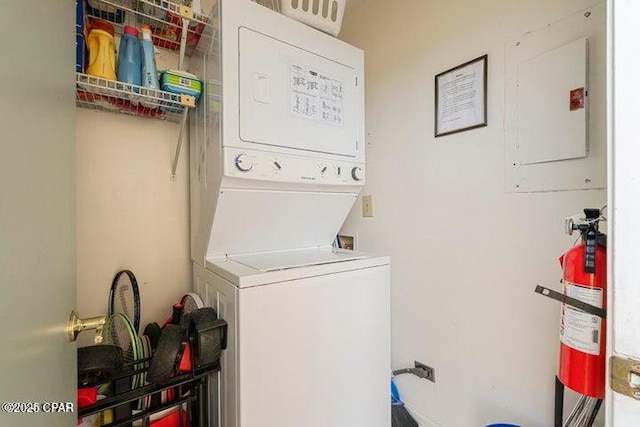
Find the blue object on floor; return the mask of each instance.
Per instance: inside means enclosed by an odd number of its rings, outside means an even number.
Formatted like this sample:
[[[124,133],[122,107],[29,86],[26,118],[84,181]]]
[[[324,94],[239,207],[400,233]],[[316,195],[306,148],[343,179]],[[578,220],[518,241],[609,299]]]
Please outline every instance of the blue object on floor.
[[[392,404],[402,404],[402,400],[401,402],[399,395],[399,392],[395,383],[394,379],[392,377],[391,382],[391,392]]]
[[[501,423],[497,424],[491,424],[485,427],[522,427],[514,424],[508,424]]]

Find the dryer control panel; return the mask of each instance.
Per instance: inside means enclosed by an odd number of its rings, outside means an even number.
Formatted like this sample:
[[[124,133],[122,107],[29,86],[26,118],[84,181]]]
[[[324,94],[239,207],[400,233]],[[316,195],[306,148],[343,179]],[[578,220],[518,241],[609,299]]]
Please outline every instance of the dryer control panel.
[[[284,41],[241,26],[238,31],[239,42],[239,77],[238,95],[240,112],[239,121],[240,139],[259,150],[269,150],[268,146],[288,148],[297,150],[353,157],[357,155],[363,115],[357,71],[353,68],[291,44],[296,41],[304,46],[301,39]]]
[[[250,150],[244,150],[224,147],[224,175],[229,177],[276,182],[305,183],[320,185],[347,185],[360,186],[364,185],[365,175],[365,169],[364,164],[347,161],[314,159],[305,157]]]

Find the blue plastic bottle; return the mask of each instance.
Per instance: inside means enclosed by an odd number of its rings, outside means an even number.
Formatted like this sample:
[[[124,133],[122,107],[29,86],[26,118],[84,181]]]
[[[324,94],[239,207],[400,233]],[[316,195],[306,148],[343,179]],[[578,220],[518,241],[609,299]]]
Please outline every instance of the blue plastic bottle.
[[[150,27],[146,25],[141,26],[142,37],[141,41],[142,53],[142,86],[155,89],[159,89],[159,82],[155,59],[155,56]]]
[[[138,85],[141,85],[141,67],[140,44],[138,37],[139,32],[136,28],[126,25],[124,28],[124,33],[121,38],[118,56],[117,79],[122,82]]]

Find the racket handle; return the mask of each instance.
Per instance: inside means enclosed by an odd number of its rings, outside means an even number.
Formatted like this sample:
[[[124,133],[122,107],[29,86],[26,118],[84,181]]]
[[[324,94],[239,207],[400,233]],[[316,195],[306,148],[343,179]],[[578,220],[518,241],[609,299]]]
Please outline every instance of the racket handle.
[[[172,319],[171,323],[174,324],[178,325],[181,323],[181,319],[184,306],[180,303],[177,303],[173,305]]]

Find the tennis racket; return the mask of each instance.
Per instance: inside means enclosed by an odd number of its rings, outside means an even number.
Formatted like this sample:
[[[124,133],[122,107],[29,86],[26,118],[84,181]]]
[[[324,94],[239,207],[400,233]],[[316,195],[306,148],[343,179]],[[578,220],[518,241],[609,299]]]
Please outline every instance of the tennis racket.
[[[136,364],[134,363],[144,358],[143,353],[142,343],[128,318],[121,313],[116,313],[108,318],[103,331],[105,343],[115,345],[121,348],[123,353],[123,361],[126,368],[137,370],[144,366],[140,363]],[[134,389],[142,385],[142,374],[134,374],[131,378],[131,387]]]
[[[109,316],[119,313],[124,314],[130,321],[134,328],[135,333],[138,334],[140,323],[140,296],[137,281],[132,271],[128,270],[120,270],[115,276],[112,282],[109,298]]]

